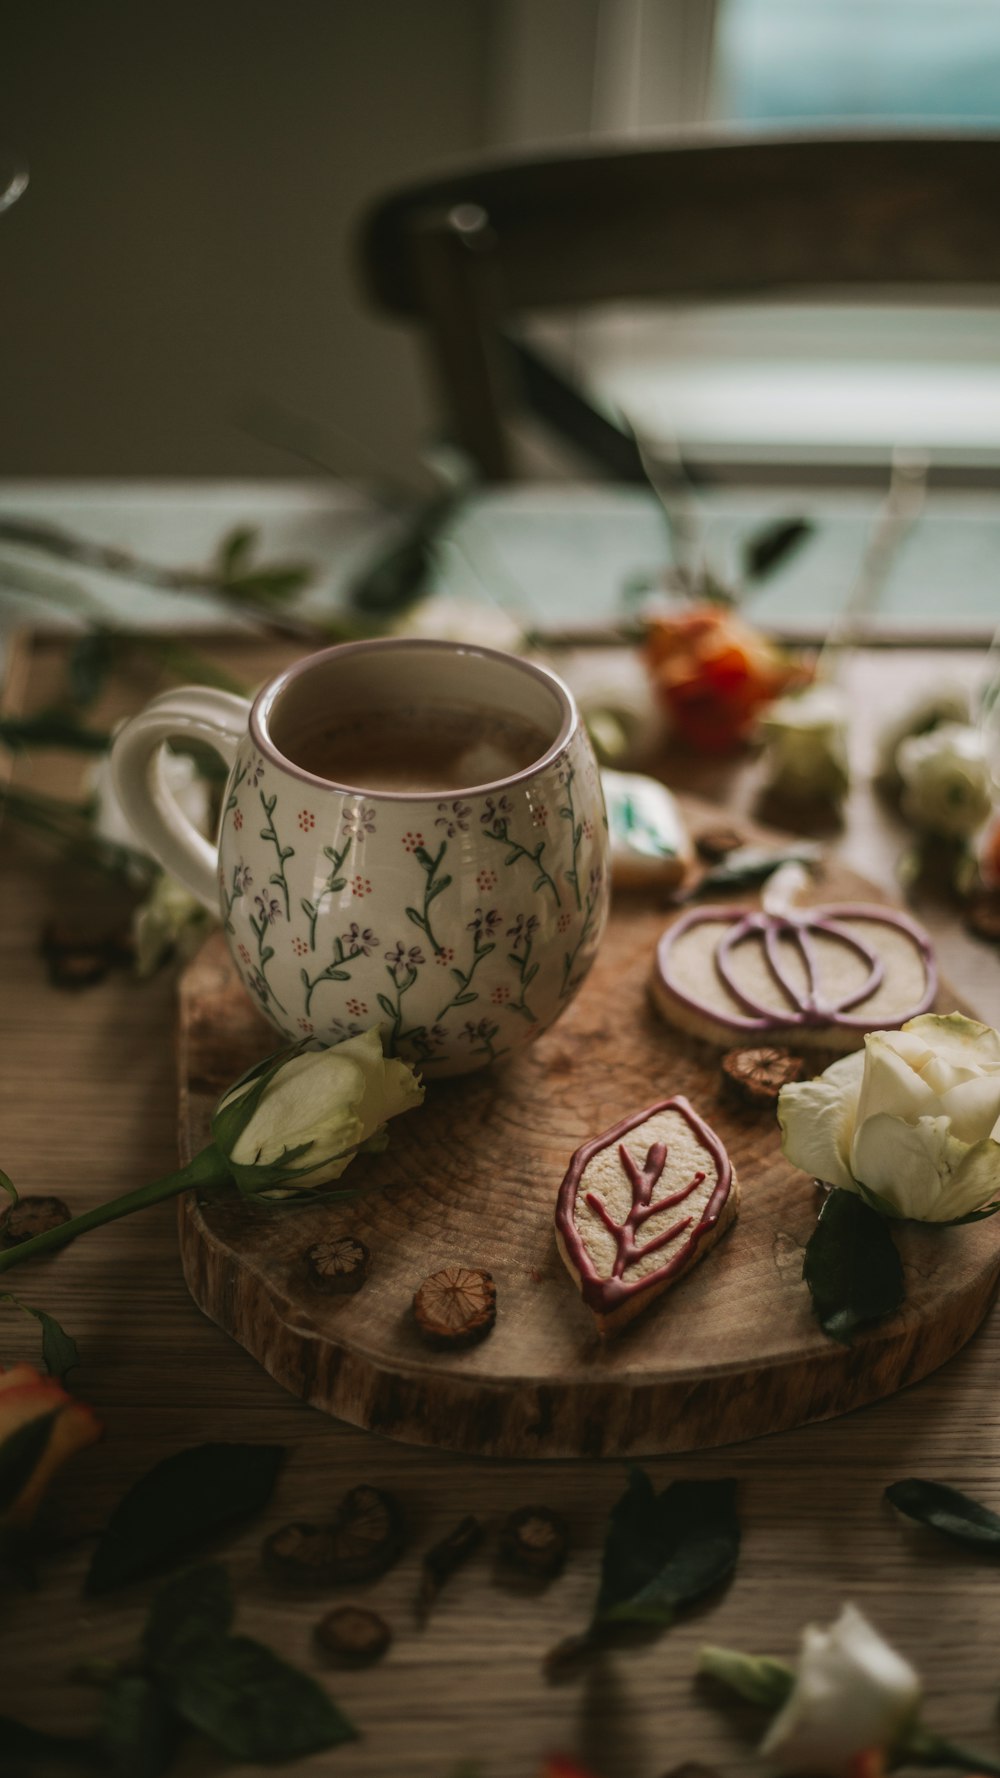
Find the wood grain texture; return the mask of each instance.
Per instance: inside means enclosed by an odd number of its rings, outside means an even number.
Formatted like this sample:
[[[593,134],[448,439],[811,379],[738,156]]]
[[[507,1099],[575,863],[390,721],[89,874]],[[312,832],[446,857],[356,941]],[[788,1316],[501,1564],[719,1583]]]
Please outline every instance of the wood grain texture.
[[[880,1500],[885,1485],[913,1473],[951,1482],[1000,1511],[1000,1319],[995,1311],[957,1357],[922,1383],[848,1416],[715,1451],[647,1462],[657,1489],[678,1477],[737,1477],[744,1539],[734,1583],[663,1635],[604,1655],[565,1686],[546,1683],[541,1659],[557,1640],[586,1622],[596,1593],[606,1516],[625,1485],[618,1461],[492,1462],[377,1438],[313,1410],[277,1386],[251,1356],[196,1309],[180,1273],[171,1203],[90,1236],[12,1277],[24,1299],[50,1309],[78,1339],[83,1361],[72,1386],[105,1423],[105,1438],[54,1479],[39,1525],[44,1552],[37,1591],[5,1594],[0,1622],[0,1713],[71,1732],[94,1724],[100,1699],[69,1676],[81,1658],[119,1661],[134,1651],[152,1589],[141,1585],[103,1601],[80,1598],[95,1533],[129,1484],[160,1458],[204,1439],[287,1443],[290,1454],[269,1510],[205,1552],[227,1564],[238,1596],[237,1626],[315,1674],[359,1726],[357,1743],[296,1764],[296,1778],[451,1778],[462,1760],[475,1761],[481,1778],[536,1778],[544,1752],[560,1747],[602,1778],[659,1778],[684,1760],[702,1760],[730,1778],[761,1778],[759,1712],[728,1706],[693,1681],[704,1641],[791,1658],[804,1622],[828,1622],[850,1597],[924,1674],[928,1723],[998,1759],[996,1651],[1000,1614],[995,1568],[894,1519]],[[172,1042],[174,984],[168,971],[140,986],[122,972],[76,996],[50,985],[37,946],[44,915],[73,912],[78,891],[37,843],[5,826],[0,842],[3,919],[0,923],[0,1163],[25,1191],[58,1191],[76,1212],[176,1165],[176,1090]],[[364,1481],[396,1490],[407,1516],[410,1545],[398,1566],[372,1585],[315,1599],[278,1595],[260,1573],[261,1539],[289,1520],[322,1520],[345,1490]],[[851,660],[852,754],[858,775],[836,850],[888,889],[906,831],[873,796],[864,776],[876,724],[942,676],[933,656],[896,652]],[[494,1564],[498,1526],[512,1509],[538,1501],[565,1515],[571,1546],[565,1573],[540,1593],[505,1585]],[[311,1630],[327,1608],[353,1598],[379,1611],[396,1632],[386,1661],[365,1673],[332,1676],[318,1667]],[[1000,951],[970,939],[945,903],[922,894],[917,913],[931,926],[949,975],[981,1015],[1000,1020]],[[449,1584],[423,1632],[414,1623],[422,1553],[471,1511],[488,1526],[486,1546]],[[753,803],[756,764],[746,758],[669,761],[670,778],[742,812]],[[288,663],[290,650],[229,640],[211,647],[214,658],[250,685]],[[17,782],[69,796],[79,792],[80,760],[64,754],[19,761]],[[41,709],[59,695],[65,651],[55,640],[35,647],[25,705]],[[0,1317],[0,1361],[39,1363],[38,1326],[7,1308]],[[156,687],[118,683],[93,713],[94,724],[115,721]],[[194,1736],[175,1763],[175,1778],[217,1778],[219,1763]],[[965,653],[947,664],[970,687],[981,675],[981,657]]]
[[[366,1195],[350,1204],[286,1213],[247,1208],[236,1198],[204,1207],[188,1194],[179,1207],[184,1272],[196,1301],[292,1392],[350,1423],[402,1440],[495,1457],[637,1456],[722,1445],[842,1413],[922,1378],[953,1355],[975,1330],[989,1305],[1000,1267],[1000,1229],[995,1221],[945,1232],[906,1227],[898,1238],[908,1280],[905,1309],[844,1347],[818,1329],[801,1276],[803,1250],[818,1214],[817,1190],[782,1157],[774,1111],[734,1111],[721,1088],[718,1051],[666,1025],[650,1005],[647,980],[665,913],[636,896],[619,896],[594,967],[572,1007],[526,1054],[505,1067],[429,1088],[424,1106],[393,1125],[386,1155],[359,1159],[351,1173]],[[716,1251],[613,1341],[602,1342],[556,1251],[553,1218],[557,1190],[576,1147],[633,1112],[674,1093],[684,1095],[721,1137],[742,1183],[741,1218]],[[184,973],[180,993],[181,1149],[186,1156],[204,1145],[212,1106],[224,1086],[274,1045],[216,934]],[[499,1315],[492,1334],[472,1351],[430,1352],[412,1321],[411,1298],[425,1275],[448,1263],[486,1268],[496,1279]],[[336,1302],[315,1289],[304,1261],[312,1242],[339,1234],[355,1234],[373,1253],[372,1275],[357,1296]],[[834,863],[809,893],[816,901],[878,901],[878,889]],[[713,811],[688,804],[692,825],[707,825]],[[944,988],[938,1006],[954,1010],[954,994]]]

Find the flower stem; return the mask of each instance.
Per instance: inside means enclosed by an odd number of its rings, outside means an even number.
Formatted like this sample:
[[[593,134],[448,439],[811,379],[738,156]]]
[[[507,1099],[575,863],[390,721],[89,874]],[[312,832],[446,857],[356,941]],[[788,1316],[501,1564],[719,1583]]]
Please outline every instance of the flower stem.
[[[0,1252],[0,1273],[35,1257],[56,1250],[90,1229],[116,1220],[193,1188],[223,1183],[231,1177],[225,1158],[214,1144],[209,1144],[185,1167],[153,1183],[105,1202],[20,1244]]]

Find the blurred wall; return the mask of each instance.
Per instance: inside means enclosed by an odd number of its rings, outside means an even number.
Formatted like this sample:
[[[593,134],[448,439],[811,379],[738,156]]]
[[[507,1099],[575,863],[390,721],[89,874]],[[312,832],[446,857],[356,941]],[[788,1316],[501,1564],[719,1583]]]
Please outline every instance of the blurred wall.
[[[417,349],[408,334],[367,311],[352,260],[351,228],[368,198],[427,169],[478,152],[483,143],[494,0],[50,0],[7,0],[0,63],[0,138],[27,156],[30,190],[0,221],[0,475],[296,475],[308,465],[253,434],[277,429],[273,404],[340,431],[323,442],[346,472],[407,471],[430,424],[431,402]]]

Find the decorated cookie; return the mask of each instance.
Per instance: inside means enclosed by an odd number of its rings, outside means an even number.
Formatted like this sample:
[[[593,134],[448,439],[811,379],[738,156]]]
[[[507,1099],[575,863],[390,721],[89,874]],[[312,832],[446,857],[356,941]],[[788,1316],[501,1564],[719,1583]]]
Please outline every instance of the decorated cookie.
[[[662,1100],[622,1121],[576,1150],[560,1189],[555,1218],[557,1245],[602,1335],[614,1332],[640,1313],[709,1251],[738,1213],[738,1181],[720,1139],[682,1096]]]
[[[611,853],[613,884],[617,887],[642,887],[648,884],[671,886],[679,883],[693,860],[692,845],[677,804],[670,791],[658,781],[647,776],[604,769],[601,774],[607,814]]]
[[[803,907],[793,902],[802,880],[790,876],[792,866],[772,879],[760,910],[709,905],[681,915],[665,932],[657,948],[652,981],[654,1003],[670,1023],[701,1038],[731,1047],[735,1039],[794,1040],[794,1044],[846,1050],[860,1047],[866,1031],[895,1028],[932,1007],[938,982],[929,937],[918,924],[899,911],[874,904],[848,903]]]

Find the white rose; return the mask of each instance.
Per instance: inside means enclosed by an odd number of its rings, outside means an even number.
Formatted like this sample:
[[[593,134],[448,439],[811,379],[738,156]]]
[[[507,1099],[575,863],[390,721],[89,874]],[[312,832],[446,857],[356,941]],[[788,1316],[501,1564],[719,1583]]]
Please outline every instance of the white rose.
[[[840,1059],[817,1079],[782,1088],[778,1109],[783,1152],[794,1165],[828,1184],[867,1196],[890,1215],[943,1224],[1000,1208],[989,1201],[1000,1194],[1000,1035],[995,1029],[956,1014],[915,1017],[898,1031],[867,1034],[864,1050]]]
[[[339,1179],[361,1146],[373,1146],[387,1121],[421,1103],[425,1091],[407,1062],[383,1058],[379,1028],[325,1049],[296,1054],[263,1066],[238,1083],[223,1097],[213,1117],[213,1139],[227,1159],[232,1175],[241,1190],[280,1196],[291,1190],[313,1189]]]
[[[163,783],[185,816],[200,833],[207,836],[210,832],[212,816],[211,790],[207,780],[200,774],[191,756],[164,749],[162,756]],[[146,852],[127,819],[117,796],[112,777],[110,756],[103,756],[88,774],[87,787],[93,805],[91,819],[96,834],[110,844],[124,846],[144,856]]]
[[[920,1703],[921,1687],[917,1673],[876,1631],[854,1606],[847,1604],[828,1631],[810,1625],[804,1630],[794,1689],[772,1722],[759,1751],[783,1771],[843,1778],[857,1755],[875,1749],[890,1755],[913,1723]]]
[[[930,693],[925,693],[915,702],[893,717],[880,733],[877,745],[877,774],[892,787],[898,788],[899,779],[896,755],[900,744],[910,737],[924,735],[945,723],[969,724],[970,718],[970,699],[964,688],[946,685]]]
[[[986,820],[992,808],[992,779],[982,737],[976,729],[960,723],[945,723],[926,734],[905,739],[897,749],[896,760],[903,787],[901,806],[904,816],[917,826],[942,837],[969,838]]]

